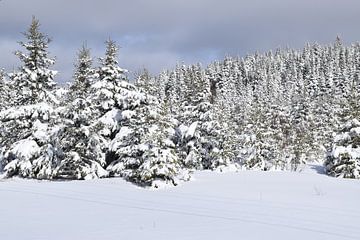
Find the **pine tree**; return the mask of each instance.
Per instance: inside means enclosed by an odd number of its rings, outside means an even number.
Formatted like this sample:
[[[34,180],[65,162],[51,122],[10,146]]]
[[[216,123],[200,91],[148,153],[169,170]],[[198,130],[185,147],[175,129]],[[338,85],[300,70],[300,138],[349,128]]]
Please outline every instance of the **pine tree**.
[[[44,179],[43,178],[52,178],[52,172],[56,164],[57,160],[54,152],[56,151],[52,144],[56,140],[57,129],[54,125],[57,118],[56,112],[52,106],[44,103],[17,107],[12,107],[0,113],[0,120],[5,130],[2,134],[2,144],[5,148],[2,161],[4,168],[5,174],[8,178],[15,175],[23,177]]]
[[[122,102],[122,95],[127,93],[125,92],[135,90],[135,86],[126,82],[126,75],[124,74],[128,71],[119,67],[117,58],[118,50],[119,49],[115,42],[110,39],[106,41],[106,50],[105,57],[100,59],[101,66],[97,70],[98,80],[93,83],[91,87],[93,96],[92,97],[92,102],[94,109],[98,109],[98,116],[101,116],[113,108],[121,108],[123,104],[127,104],[126,102]]]
[[[120,68],[116,59],[118,49],[116,45],[113,41],[107,41],[107,48],[105,57],[101,59],[101,66],[98,71],[99,80],[92,85],[92,92],[90,100],[92,102],[92,106],[96,111],[97,120],[92,127],[101,136],[99,146],[106,155],[106,165],[110,176],[121,176],[128,180],[141,185],[151,185],[157,178],[175,183],[175,177],[179,170],[179,164],[173,150],[168,150],[159,138],[166,137],[163,132],[157,129],[157,122],[161,123],[164,121],[158,118],[157,101],[154,97],[142,92],[135,86],[125,81],[126,79],[125,75],[126,71]],[[160,131],[157,137],[153,136],[152,130],[156,132]],[[168,167],[168,171],[162,172],[160,170]],[[174,167],[169,167],[171,163]]]
[[[7,176],[11,176],[16,175],[24,177],[39,178],[51,178],[53,168],[56,164],[57,160],[54,156],[54,149],[51,143],[56,135],[56,129],[54,125],[57,118],[55,110],[52,104],[58,102],[53,93],[55,86],[54,78],[56,71],[50,70],[49,67],[54,64],[54,60],[49,58],[47,50],[50,39],[45,35],[39,31],[39,21],[33,17],[30,27],[24,35],[28,41],[19,43],[29,52],[27,54],[17,51],[16,54],[24,64],[19,71],[11,74],[9,83],[11,100],[10,103],[11,107],[0,113],[0,119],[3,129],[1,143],[5,149],[3,152],[2,165]]]
[[[84,44],[78,53],[77,61],[75,64],[74,82],[70,87],[67,98],[68,103],[63,113],[63,122],[61,126],[61,130],[57,136],[56,147],[61,150],[60,160],[54,174],[54,178],[75,179],[84,179],[104,177],[107,176],[107,172],[102,168],[105,166],[105,155],[101,148],[101,137],[92,126],[94,122],[94,113],[91,104],[90,87],[96,76],[92,64],[92,60],[90,55],[90,51]]]
[[[221,157],[221,150],[222,152],[220,140],[222,139],[223,127],[217,120],[213,107],[209,102],[205,101],[195,106],[186,106],[184,113],[183,118],[187,120],[188,125],[180,125],[181,139],[178,144],[178,148],[181,153],[185,167],[192,169],[214,169],[219,166],[227,163],[227,161]]]
[[[97,77],[90,87],[90,95],[88,98],[90,105],[94,122],[92,125],[92,130],[100,134],[100,148],[104,154],[106,154],[107,164],[111,163],[113,160],[112,154],[109,154],[109,145],[119,131],[121,127],[119,123],[122,110],[132,109],[141,104],[145,99],[144,94],[138,95],[136,87],[126,81],[126,70],[119,67],[117,57],[118,51],[118,47],[114,41],[108,40],[106,43],[106,49],[105,56],[100,59],[100,66],[96,71]]]
[[[278,166],[282,156],[281,155],[279,149],[280,145],[278,141],[279,137],[278,136],[280,130],[273,126],[276,114],[270,107],[272,105],[267,105],[269,98],[261,99],[267,96],[261,96],[263,89],[259,86],[258,91],[255,95],[248,113],[249,115],[243,130],[243,135],[241,136],[242,148],[240,156],[241,161],[241,165],[247,169],[269,170]]]
[[[327,158],[324,164],[327,174],[337,177],[352,178],[360,178],[360,158],[359,154],[360,140],[360,122],[355,119],[346,123],[342,128],[338,135],[334,138],[331,151],[328,153]]]
[[[0,111],[7,108],[8,103],[9,99],[9,91],[8,86],[6,81],[5,83],[5,74],[3,70],[1,68],[0,70]]]
[[[179,180],[188,180],[188,175],[186,171],[182,170],[181,160],[179,158],[175,148],[174,138],[175,128],[174,120],[170,118],[170,116],[165,102],[160,108],[155,116],[153,125],[150,128],[144,139],[148,147],[141,156],[141,161],[142,163],[133,176],[141,183],[158,187],[161,182],[170,183],[177,186]]]
[[[0,71],[0,112],[6,109],[7,108],[8,98],[8,93],[7,86],[5,80],[5,75],[3,70],[1,68]],[[1,124],[0,127],[0,172],[2,172],[4,166],[3,165],[3,156],[5,149],[5,147],[3,146],[5,139],[3,139],[7,136],[4,134],[6,130],[5,129],[3,124]],[[1,112],[0,114],[1,116]]]
[[[152,77],[149,71],[145,68],[143,70],[138,73],[135,79],[135,86],[136,86],[140,89],[146,93],[150,95],[155,96],[160,98],[161,96],[161,92],[163,91],[160,86],[156,85],[160,83],[161,82],[157,82],[154,77]]]
[[[89,102],[83,98],[79,97],[70,102],[66,109],[64,121],[59,132],[56,137],[56,141],[54,145],[61,151],[56,169],[54,173],[54,178],[77,179],[84,179],[105,177],[109,174],[102,168],[105,167],[105,154],[101,148],[102,138],[92,126],[92,112]]]
[[[109,165],[107,169],[112,176],[121,176],[129,180],[134,181],[138,179],[135,177],[137,169],[141,166],[143,153],[149,149],[145,139],[150,130],[149,130],[154,123],[156,114],[155,104],[156,100],[152,97],[141,92],[135,88],[132,92],[128,92],[130,97],[127,100],[128,104],[118,109],[118,125],[120,128],[114,135],[109,144],[109,157],[106,159]]]
[[[57,102],[57,101],[52,91],[55,89],[56,83],[53,81],[57,72],[49,69],[55,62],[54,59],[49,58],[47,49],[50,42],[50,38],[44,34],[40,32],[40,25],[39,21],[34,16],[28,31],[24,35],[27,40],[27,42],[20,41],[20,45],[26,49],[28,53],[24,53],[20,51],[16,51],[15,53],[23,63],[23,66],[18,71],[11,74],[10,75],[11,86],[16,93],[13,100],[13,105],[17,106],[31,104],[35,104],[42,101],[53,102]]]
[[[77,54],[77,61],[74,65],[75,67],[75,71],[73,77],[73,82],[70,86],[68,97],[68,101],[71,101],[75,99],[80,97],[82,98],[87,97],[90,92],[90,86],[95,80],[97,76],[93,67],[92,68],[93,60],[90,54],[90,50],[84,43],[83,45]]]
[[[234,96],[233,96],[231,91],[228,89],[221,94],[217,99],[213,107],[214,116],[216,122],[221,123],[219,125],[221,128],[217,137],[218,137],[219,152],[217,158],[212,163],[212,168],[214,169],[219,168],[220,172],[224,168],[228,167],[231,165],[237,167],[239,154],[239,137],[238,128],[236,122],[236,116],[234,106],[232,101]]]

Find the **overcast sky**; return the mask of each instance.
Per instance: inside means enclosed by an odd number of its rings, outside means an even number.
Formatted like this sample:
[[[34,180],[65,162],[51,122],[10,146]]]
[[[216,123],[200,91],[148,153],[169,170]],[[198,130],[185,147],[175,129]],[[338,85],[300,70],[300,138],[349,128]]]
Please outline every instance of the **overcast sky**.
[[[41,22],[41,30],[49,35],[53,40],[49,49],[52,56],[56,56],[57,64],[53,67],[61,72],[58,77],[59,82],[69,81],[72,74],[76,50],[86,41],[94,57],[102,57],[104,50],[104,41],[110,37],[121,46],[119,57],[120,65],[133,72],[145,67],[156,73],[164,69],[173,68],[178,62],[192,63],[201,62],[205,64],[217,59],[222,59],[225,55],[240,56],[257,51],[263,52],[280,46],[300,48],[307,42],[331,43],[339,34],[345,43],[360,41],[360,0],[199,0],[36,0],[1,0],[0,5],[0,66],[8,70],[15,68],[20,64],[13,52],[19,49],[18,41],[23,40],[21,33],[27,29],[34,14]]]

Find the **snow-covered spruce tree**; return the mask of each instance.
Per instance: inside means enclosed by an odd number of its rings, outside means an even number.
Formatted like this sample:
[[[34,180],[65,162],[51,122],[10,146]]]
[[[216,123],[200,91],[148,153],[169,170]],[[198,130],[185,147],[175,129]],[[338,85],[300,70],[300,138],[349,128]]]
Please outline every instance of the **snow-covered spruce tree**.
[[[217,96],[220,88],[219,80],[223,76],[220,74],[216,74],[220,64],[211,65],[215,69],[203,70],[200,64],[196,64],[188,67],[183,65],[170,72],[164,72],[154,81],[161,81],[154,84],[160,93],[160,100],[170,106],[171,115],[176,118],[179,122],[176,141],[177,149],[184,165],[188,168],[197,169],[213,169],[228,165],[234,160],[232,151],[235,147],[236,140],[230,136],[228,129],[230,125],[224,117],[222,106],[226,106],[229,102],[218,104]],[[228,113],[226,119],[232,118]]]
[[[111,153],[109,156],[109,145],[111,141],[120,130],[119,122],[122,109],[134,108],[142,103],[141,98],[137,98],[137,90],[135,86],[126,81],[126,70],[119,67],[117,57],[118,51],[118,47],[115,42],[109,39],[106,43],[106,49],[105,56],[100,59],[100,65],[96,71],[96,80],[90,85],[90,94],[87,99],[90,103],[91,110],[94,121],[92,125],[92,131],[96,132],[100,135],[99,142],[100,140],[99,146],[103,154],[107,154],[107,165],[112,161]]]
[[[241,147],[240,162],[243,167],[247,169],[268,170],[276,168],[284,168],[280,162],[282,157],[279,148],[280,147],[279,140],[280,129],[273,127],[273,121],[276,122],[274,118],[276,116],[276,112],[269,109],[261,100],[260,102],[254,101],[252,105],[251,112],[248,112],[249,116],[248,115],[247,123],[243,129],[243,133],[241,137]],[[266,107],[266,110],[262,109]]]
[[[288,150],[290,151],[290,155],[289,162],[291,170],[297,170],[299,166],[306,163],[308,159],[311,148],[316,148],[313,143],[313,139],[312,135],[313,131],[312,126],[312,116],[310,112],[311,108],[310,107],[309,99],[304,96],[303,89],[297,89],[302,92],[301,94],[295,93],[292,100],[291,105],[290,115],[291,133],[291,141],[290,139],[291,146]]]
[[[160,131],[165,143],[168,136],[158,129],[157,124],[166,121],[159,118],[160,114],[157,100],[126,81],[125,70],[118,66],[117,55],[118,48],[114,42],[109,40],[107,46],[105,57],[101,59],[101,65],[97,72],[99,80],[92,84],[90,97],[91,107],[95,121],[91,126],[91,129],[99,134],[98,143],[100,150],[105,156],[106,168],[110,176],[120,176],[139,185],[153,185],[152,181],[161,180],[176,183],[175,177],[179,172],[176,155],[172,155],[172,151],[161,142],[155,139],[152,133]]]
[[[285,138],[283,133],[284,117],[284,109],[281,105],[285,99],[282,95],[282,88],[279,84],[279,75],[270,76],[264,69],[259,69],[260,72],[255,76],[252,83],[241,87],[242,97],[239,102],[243,105],[238,107],[243,117],[239,122],[240,134],[241,132],[240,141],[241,143],[239,148],[241,149],[239,156],[240,163],[244,169],[249,169],[267,170],[276,169],[284,169],[285,166],[281,148]],[[275,66],[269,66],[270,71],[274,71]]]
[[[212,168],[218,168],[221,172],[225,168],[230,166],[233,167],[239,167],[237,162],[239,153],[239,140],[238,129],[235,120],[236,117],[235,110],[231,101],[232,97],[230,92],[227,92],[229,95],[222,94],[220,99],[219,96],[213,107],[214,114],[216,122],[221,123],[221,129],[219,132],[219,139],[217,139],[219,143],[219,151],[218,156],[212,164]]]
[[[86,99],[80,97],[75,99],[67,105],[65,112],[65,117],[58,133],[55,145],[61,153],[58,157],[59,161],[53,175],[54,178],[71,179],[88,179],[105,177],[109,174],[102,168],[105,166],[105,155],[101,148],[102,138],[92,127],[92,113],[89,101]]]
[[[176,151],[174,142],[176,122],[170,117],[168,107],[165,102],[158,110],[152,114],[145,116],[146,123],[150,125],[145,134],[143,141],[147,147],[143,148],[144,152],[141,156],[141,164],[138,169],[132,172],[130,178],[135,181],[147,185],[151,185],[154,187],[158,187],[163,182],[177,185],[179,179],[188,180],[189,178],[187,171],[182,169],[181,162]]]
[[[40,178],[51,178],[53,168],[57,162],[54,155],[56,150],[53,146],[53,141],[56,137],[57,128],[53,126],[56,118],[56,113],[53,107],[46,103],[39,103],[30,105],[16,107],[12,107],[0,112],[0,120],[4,130],[1,135],[1,144],[5,147],[2,162],[6,176],[10,177],[16,175],[23,177]]]
[[[218,159],[212,164],[220,170],[230,167],[239,167],[238,161],[239,155],[240,144],[239,133],[240,132],[239,123],[241,114],[236,106],[237,102],[241,101],[239,89],[237,87],[237,83],[238,77],[236,71],[233,67],[235,63],[233,59],[227,58],[224,61],[224,66],[221,71],[223,73],[217,77],[217,81],[211,73],[212,71],[206,72],[206,77],[210,83],[211,97],[212,106],[216,122],[219,123],[220,130],[218,136],[219,150]]]
[[[5,80],[5,75],[2,69],[0,69],[0,112],[6,109],[7,108],[8,98],[8,93],[7,86]],[[0,172],[2,172],[3,166],[2,167],[3,152],[5,149],[3,145],[4,144],[3,141],[4,135],[3,137],[5,130],[3,124],[1,124],[0,127]]]
[[[16,54],[24,64],[18,71],[11,74],[9,83],[11,100],[10,107],[0,113],[0,120],[4,130],[1,137],[1,143],[5,148],[2,159],[2,163],[5,173],[8,177],[15,175],[34,178],[51,178],[53,169],[57,161],[54,152],[56,150],[51,143],[56,132],[53,119],[56,119],[53,104],[57,101],[52,92],[55,87],[54,77],[57,72],[48,68],[54,63],[53,59],[48,58],[47,46],[50,41],[48,37],[39,31],[39,21],[33,17],[29,30],[24,35],[28,41],[19,43],[27,50],[27,54],[17,51]]]
[[[94,109],[97,110],[97,116],[100,117],[102,116],[110,110],[121,107],[122,104],[128,104],[125,102],[123,103],[116,100],[121,100],[123,96],[121,96],[129,91],[136,89],[136,87],[126,82],[126,76],[127,70],[123,69],[119,67],[117,57],[118,51],[118,47],[115,42],[110,39],[106,41],[106,52],[104,58],[100,58],[100,62],[101,66],[97,70],[98,80],[91,85],[92,99],[91,99]]]
[[[9,92],[7,82],[5,80],[5,74],[3,70],[1,68],[0,71],[0,111],[6,108],[7,108],[9,98],[8,100],[8,98]]]
[[[62,114],[64,119],[57,137],[56,146],[61,152],[59,157],[60,161],[54,172],[54,178],[73,179],[84,179],[104,177],[107,176],[107,172],[102,168],[105,164],[105,155],[100,147],[100,135],[90,126],[94,122],[93,117],[93,112],[91,107],[90,94],[90,86],[96,76],[92,64],[92,59],[90,55],[90,50],[84,46],[78,51],[77,60],[75,64],[75,71],[73,77],[74,80],[70,87],[66,100],[67,104]]]
[[[154,97],[147,95],[135,88],[125,93],[125,89],[123,89],[123,93],[121,101],[123,104],[119,105],[119,108],[113,110],[112,117],[102,118],[101,121],[106,124],[111,118],[116,120],[120,131],[112,131],[114,138],[111,139],[109,151],[106,159],[108,164],[107,170],[109,171],[110,176],[120,176],[130,181],[140,185],[149,185],[158,186],[158,180],[168,182],[173,184],[177,184],[177,178],[182,171],[180,171],[180,163],[175,151],[175,144],[172,142],[175,134],[173,123],[168,115],[163,115],[159,108],[158,103]]]
[[[142,104],[132,109],[124,109],[121,111],[120,130],[110,144],[110,151],[113,160],[107,168],[111,176],[120,176],[139,185],[154,186],[158,186],[160,180],[177,185],[178,179],[188,180],[188,177],[181,168],[181,162],[176,152],[174,142],[176,121],[172,120],[166,113],[159,108],[158,104],[154,98],[143,94],[144,99]],[[138,92],[140,98],[142,93]]]
[[[84,43],[83,45],[77,54],[77,61],[74,65],[75,67],[75,71],[73,75],[73,83],[70,85],[67,100],[71,101],[76,98],[84,98],[88,97],[91,87],[90,89],[91,84],[95,81],[97,77],[96,70],[92,67],[93,61],[91,55],[90,50]]]
[[[155,79],[155,78],[151,76],[150,72],[145,68],[144,68],[136,74],[135,81],[135,86],[136,86],[140,89],[146,93],[150,95],[155,96],[160,99],[163,91],[162,87],[157,84],[161,83]]]
[[[224,136],[221,134],[225,134],[224,127],[226,124],[221,124],[216,116],[216,110],[210,100],[216,98],[216,87],[211,88],[211,83],[209,79],[205,78],[199,66],[199,65],[188,68],[183,77],[185,78],[181,79],[184,85],[179,97],[182,101],[181,111],[178,113],[177,117],[181,122],[179,129],[181,139],[178,143],[178,147],[186,168],[199,169],[214,169],[224,164],[228,163],[222,156],[221,142]]]
[[[18,106],[23,105],[34,104],[43,101],[52,102],[56,102],[56,99],[52,91],[53,91],[56,85],[54,79],[57,71],[49,69],[55,62],[53,58],[49,58],[47,49],[50,42],[50,38],[44,34],[40,32],[40,22],[33,16],[32,22],[28,30],[24,35],[28,41],[26,42],[20,42],[20,45],[26,49],[28,53],[24,53],[20,51],[16,51],[15,53],[23,63],[23,66],[18,71],[11,74],[10,75],[11,84],[16,92],[16,94],[13,99],[14,105]]]
[[[128,101],[126,105],[121,108],[116,109],[116,114],[114,114],[118,125],[120,129],[114,132],[115,137],[111,138],[109,153],[107,157],[107,162],[109,165],[107,168],[111,176],[121,176],[129,180],[136,179],[135,173],[142,164],[142,155],[148,148],[145,141],[145,137],[149,130],[150,126],[154,123],[153,119],[156,112],[153,111],[151,106],[155,100],[135,89],[131,90],[132,99],[124,95],[124,100]]]
[[[354,178],[360,179],[360,122],[355,119],[347,122],[342,128],[340,132],[336,135],[332,144],[332,150],[328,153],[327,158],[324,164],[326,169],[326,173],[330,175],[335,177]]]

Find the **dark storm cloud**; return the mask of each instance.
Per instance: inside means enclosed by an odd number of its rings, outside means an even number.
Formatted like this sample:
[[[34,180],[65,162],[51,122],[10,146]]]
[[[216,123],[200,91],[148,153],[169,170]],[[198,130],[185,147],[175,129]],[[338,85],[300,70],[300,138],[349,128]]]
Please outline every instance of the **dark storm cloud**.
[[[347,43],[360,40],[359,20],[360,0],[262,0],[181,0],[135,0],[127,1],[105,0],[2,0],[0,4],[0,65],[10,70],[19,63],[11,53],[18,48],[16,42],[22,39],[20,32],[25,31],[33,15],[40,19],[43,31],[49,34],[54,40],[49,48],[52,54],[57,56],[57,67],[61,74],[58,81],[67,81],[71,75],[73,62],[77,48],[85,41],[92,48],[94,56],[101,56],[104,50],[103,42],[109,37],[115,39],[121,47],[120,54],[120,64],[134,71],[143,67],[148,67],[154,72],[174,66],[178,62],[184,61],[188,63],[201,61],[205,63],[222,57],[227,54],[234,55],[242,55],[256,51],[266,51],[281,46],[301,47],[306,42],[330,43],[339,34]]]

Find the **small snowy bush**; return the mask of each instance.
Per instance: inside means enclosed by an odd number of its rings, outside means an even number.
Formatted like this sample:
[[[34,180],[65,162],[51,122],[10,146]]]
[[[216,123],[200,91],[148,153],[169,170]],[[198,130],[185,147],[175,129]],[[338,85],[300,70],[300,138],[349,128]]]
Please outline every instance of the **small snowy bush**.
[[[333,143],[332,148],[327,157],[325,164],[327,174],[337,177],[352,178],[360,179],[360,122],[354,119],[350,121],[344,126],[340,132],[335,138]]]

